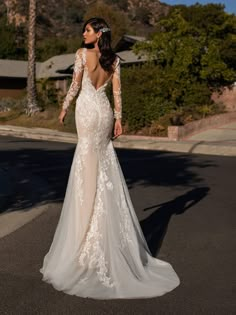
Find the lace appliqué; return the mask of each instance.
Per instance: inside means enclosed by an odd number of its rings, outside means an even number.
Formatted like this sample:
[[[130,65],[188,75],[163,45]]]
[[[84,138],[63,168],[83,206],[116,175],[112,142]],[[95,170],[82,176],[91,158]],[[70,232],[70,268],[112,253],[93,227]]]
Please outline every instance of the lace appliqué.
[[[83,71],[84,68],[85,50],[78,50],[76,54],[74,66],[74,70],[71,84],[63,103],[62,108],[65,110],[67,110],[74,98],[77,94],[80,88]]]
[[[127,243],[131,244],[133,242],[131,238],[130,237],[131,226],[130,217],[128,214],[129,209],[127,209],[127,205],[125,201],[126,200],[122,200],[121,205],[121,215],[120,232],[120,236],[121,248],[123,249],[129,244]]]
[[[108,190],[113,191],[113,185],[108,176],[107,175],[107,171],[110,166],[110,165],[114,163],[114,159],[112,159],[111,153],[112,155],[111,149],[110,151],[109,148],[105,151],[105,157],[104,155],[103,162],[101,164],[101,175],[102,179]]]
[[[113,76],[113,89],[114,107],[114,118],[117,119],[121,119],[122,117],[122,107],[121,90],[120,71],[120,63],[119,59],[118,59],[115,70]]]
[[[129,212],[129,209],[127,205],[127,201],[125,198],[125,193],[120,196],[121,199],[119,207],[121,221],[119,226],[120,228],[120,239],[121,249],[123,249],[127,246],[133,243],[132,239],[130,238],[131,232],[131,228],[132,224]],[[111,159],[113,166],[114,167],[115,167],[118,174],[123,174],[122,173],[115,151],[111,151],[110,161]],[[122,175],[120,176],[122,176],[121,180],[125,180]],[[120,184],[120,189],[122,192],[122,187]]]
[[[109,190],[113,190],[113,185],[107,176],[106,172],[111,162],[108,157],[108,152],[106,152],[105,157],[100,158],[101,163],[99,169],[98,181],[96,199],[95,203],[94,210],[87,234],[81,251],[79,257],[79,262],[81,266],[86,266],[85,260],[88,259],[88,264],[89,268],[96,268],[96,272],[99,279],[104,286],[109,287],[113,287],[114,283],[108,275],[108,270],[107,266],[108,264],[105,258],[105,254],[103,248],[104,243],[101,224],[98,224],[103,221],[102,216],[107,215],[104,209],[104,205],[102,199],[102,193],[105,187]]]
[[[81,206],[84,200],[83,195],[83,176],[81,176],[83,169],[83,164],[84,164],[90,143],[89,139],[87,137],[83,137],[79,140],[78,144],[80,152],[75,162],[75,170],[76,188],[77,196],[78,196],[80,203]]]

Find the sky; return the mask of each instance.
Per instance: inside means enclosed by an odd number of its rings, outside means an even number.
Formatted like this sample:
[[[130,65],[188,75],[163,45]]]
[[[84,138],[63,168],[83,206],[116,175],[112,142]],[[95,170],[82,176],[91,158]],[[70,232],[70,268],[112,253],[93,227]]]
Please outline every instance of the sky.
[[[189,5],[195,4],[197,2],[201,4],[216,3],[216,4],[220,3],[225,5],[225,11],[229,13],[233,13],[236,14],[236,0],[161,0],[161,2],[172,5],[180,4]]]

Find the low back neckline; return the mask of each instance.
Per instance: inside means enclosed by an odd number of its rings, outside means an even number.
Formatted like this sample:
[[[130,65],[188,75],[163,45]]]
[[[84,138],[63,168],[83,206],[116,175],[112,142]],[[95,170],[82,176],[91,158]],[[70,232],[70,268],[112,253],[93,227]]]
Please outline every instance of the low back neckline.
[[[87,64],[87,48],[84,48],[84,68],[86,71],[87,77],[90,83],[96,92],[100,90],[102,88],[108,84],[111,79],[113,75],[113,73],[109,76],[107,80],[100,86],[96,88],[96,87],[93,83],[91,78],[89,74],[89,70]]]

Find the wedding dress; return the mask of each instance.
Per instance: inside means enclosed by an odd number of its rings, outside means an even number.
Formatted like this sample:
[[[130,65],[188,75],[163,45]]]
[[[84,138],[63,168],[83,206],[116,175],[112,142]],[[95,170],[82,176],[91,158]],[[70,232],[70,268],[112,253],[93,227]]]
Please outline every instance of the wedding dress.
[[[50,249],[44,258],[43,265],[40,271],[43,275],[43,281],[50,283],[57,290],[73,295],[98,299],[129,298],[140,298],[160,296],[172,290],[179,285],[179,278],[170,264],[156,258],[152,257],[147,245],[131,202],[129,194],[111,139],[114,116],[108,99],[105,92],[108,82],[112,80],[115,107],[116,113],[121,111],[120,72],[120,65],[119,58],[116,59],[114,73],[104,84],[96,88],[91,78],[87,64],[88,49],[82,47],[76,54],[73,78],[71,85],[64,102],[63,108],[67,109],[71,101],[80,89],[79,95],[76,101],[75,117],[79,140],[75,152],[70,173],[64,202],[59,220]]]

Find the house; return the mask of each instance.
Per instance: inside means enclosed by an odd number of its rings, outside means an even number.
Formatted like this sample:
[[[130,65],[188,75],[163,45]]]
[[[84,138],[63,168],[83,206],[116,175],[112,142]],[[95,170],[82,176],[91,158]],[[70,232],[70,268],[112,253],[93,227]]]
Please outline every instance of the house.
[[[23,96],[25,93],[27,85],[27,73],[28,61],[6,60],[0,59],[0,98],[4,98],[9,97],[17,98]],[[50,79],[55,81],[56,88],[61,89],[65,93],[67,89],[67,79],[71,76],[70,73],[65,71],[71,67],[73,67],[74,59],[74,54],[68,54],[70,55],[55,56],[44,62],[36,62],[36,80],[39,81],[43,80]],[[62,73],[61,74],[60,69],[63,69]]]
[[[145,37],[129,35],[123,35],[116,45],[115,47],[115,51],[117,52],[126,51],[132,50],[132,46],[137,42],[141,42],[146,40],[146,38]]]
[[[6,60],[0,59],[0,98],[9,97],[13,97],[15,98],[20,97],[25,93],[25,89],[27,85],[27,62],[25,61],[13,60]],[[39,63],[36,64],[36,69],[40,68],[39,67]]]
[[[44,62],[36,62],[36,81],[53,80],[57,89],[61,90],[62,94],[65,94],[68,88],[68,79],[72,75],[75,56],[74,52],[73,54],[67,54],[54,56]],[[0,98],[11,97],[17,98],[24,95],[27,84],[27,68],[28,64],[27,61],[7,60],[0,59]],[[144,37],[124,35],[117,44],[115,48],[116,53],[121,59],[121,66],[127,66],[144,62],[148,59],[144,56],[141,57],[134,54],[131,47],[138,41],[145,41]]]
[[[42,62],[37,72],[36,77],[38,81],[43,80],[48,80],[46,79],[52,80],[55,82],[55,86],[56,88],[61,90],[63,94],[65,94],[68,88],[68,78],[70,78],[73,72],[73,67],[75,58],[75,54],[67,54],[63,55],[60,55],[51,57],[51,58],[44,62]]]
[[[124,35],[117,44],[115,48],[115,50],[117,54],[121,59],[121,65],[125,66],[134,65],[132,64],[142,63],[146,61],[147,61],[147,57],[143,56],[139,56],[135,54],[132,50],[133,45],[137,42],[145,41],[146,39],[145,37],[129,35]]]

